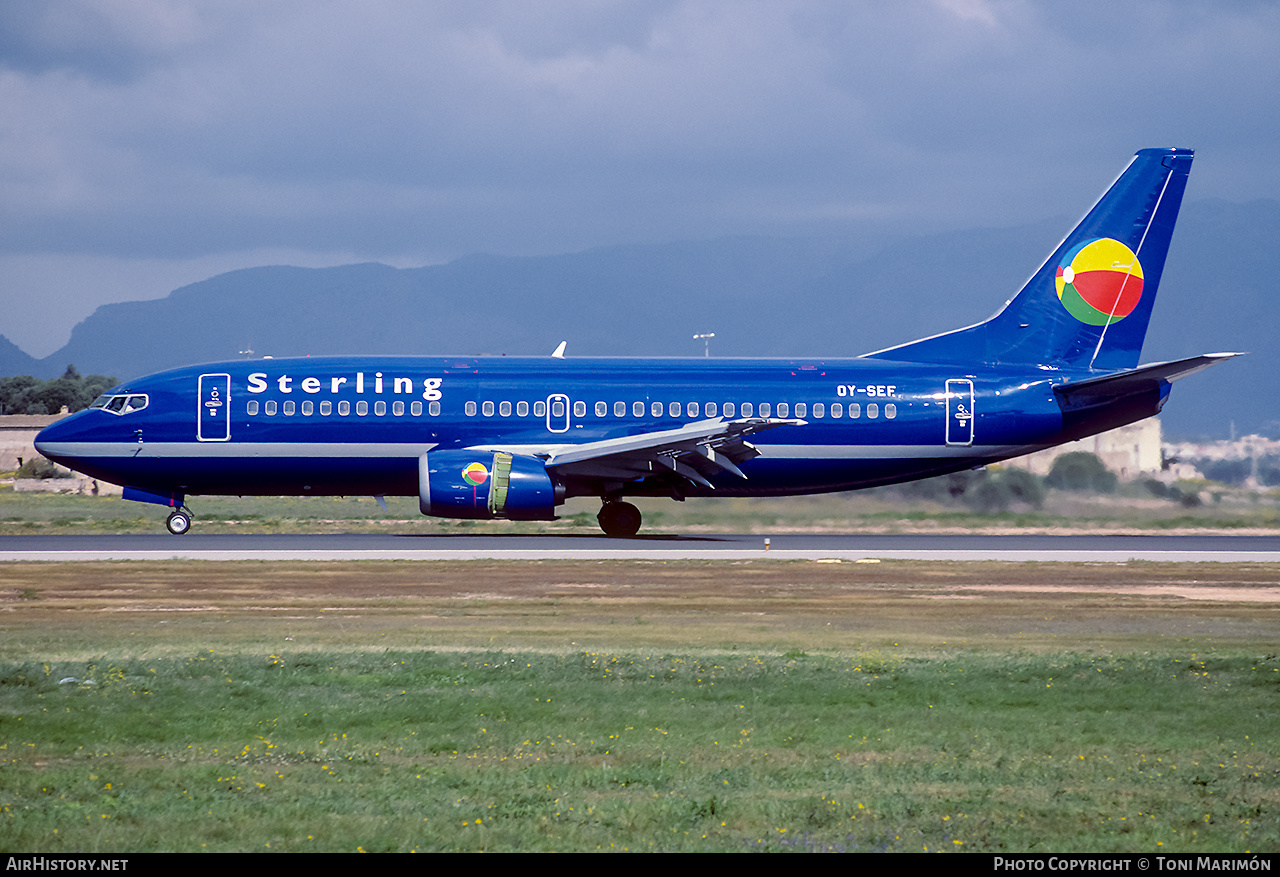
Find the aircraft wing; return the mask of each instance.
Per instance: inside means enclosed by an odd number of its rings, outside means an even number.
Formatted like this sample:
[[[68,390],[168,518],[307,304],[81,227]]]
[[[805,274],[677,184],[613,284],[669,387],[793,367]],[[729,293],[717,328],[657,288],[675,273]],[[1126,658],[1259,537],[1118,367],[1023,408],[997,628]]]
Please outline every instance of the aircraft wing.
[[[713,489],[708,477],[725,471],[745,480],[738,464],[760,455],[760,451],[746,439],[750,435],[780,426],[805,425],[806,421],[797,419],[751,418],[730,420],[715,418],[692,423],[673,429],[619,437],[557,448],[546,461],[546,468],[563,476],[628,481],[659,473],[673,473],[702,487]]]

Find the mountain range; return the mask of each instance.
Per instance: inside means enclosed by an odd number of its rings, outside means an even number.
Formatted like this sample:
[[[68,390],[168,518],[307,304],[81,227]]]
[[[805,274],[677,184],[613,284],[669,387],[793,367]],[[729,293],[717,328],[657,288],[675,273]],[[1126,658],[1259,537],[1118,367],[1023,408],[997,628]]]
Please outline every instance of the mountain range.
[[[530,257],[475,255],[430,267],[400,269],[374,263],[316,269],[276,266],[237,270],[179,288],[163,299],[104,305],[75,327],[67,346],[37,361],[0,335],[0,375],[58,376],[72,362],[83,373],[115,374],[125,379],[181,365],[253,355],[390,354],[543,355],[567,339],[569,356],[689,356],[704,352],[694,334],[713,331],[712,356],[838,357],[855,355],[983,320],[1018,290],[1072,224],[1066,217],[1026,226],[871,239],[851,234],[786,238],[746,237],[600,248],[572,254]],[[1276,302],[1265,292],[1280,271],[1280,202],[1202,201],[1183,205],[1142,359],[1156,361],[1215,351],[1246,351],[1251,354],[1177,384],[1162,417],[1167,436],[1224,438],[1233,433],[1280,434],[1280,396],[1267,390],[1280,365]]]

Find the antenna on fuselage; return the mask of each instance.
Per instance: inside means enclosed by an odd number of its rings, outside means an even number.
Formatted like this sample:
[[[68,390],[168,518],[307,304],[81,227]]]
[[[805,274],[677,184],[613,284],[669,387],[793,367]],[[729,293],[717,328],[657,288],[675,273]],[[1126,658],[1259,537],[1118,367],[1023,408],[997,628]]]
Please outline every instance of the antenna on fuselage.
[[[567,345],[567,340],[560,342],[560,343],[552,354],[551,353],[552,358],[557,358],[561,359],[565,358],[565,352]]]

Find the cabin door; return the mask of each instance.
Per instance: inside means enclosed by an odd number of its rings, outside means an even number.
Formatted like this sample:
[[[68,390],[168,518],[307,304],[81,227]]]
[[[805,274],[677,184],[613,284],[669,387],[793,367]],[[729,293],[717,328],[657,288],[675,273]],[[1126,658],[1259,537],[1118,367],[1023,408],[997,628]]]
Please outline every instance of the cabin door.
[[[972,381],[967,379],[946,380],[946,419],[945,436],[946,444],[950,446],[968,446],[974,443],[974,394]]]
[[[198,402],[199,406],[197,430],[198,441],[228,441],[230,436],[230,374],[206,374],[199,377]]]

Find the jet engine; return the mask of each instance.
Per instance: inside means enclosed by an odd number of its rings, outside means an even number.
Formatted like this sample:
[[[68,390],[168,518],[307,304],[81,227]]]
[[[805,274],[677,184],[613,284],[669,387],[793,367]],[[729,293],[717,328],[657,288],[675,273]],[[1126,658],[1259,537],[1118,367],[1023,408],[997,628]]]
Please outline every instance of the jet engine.
[[[446,450],[429,452],[419,458],[419,492],[421,513],[430,516],[479,519],[502,518],[514,520],[553,520],[555,507],[564,501],[564,487],[554,481],[539,458],[499,452]]]

